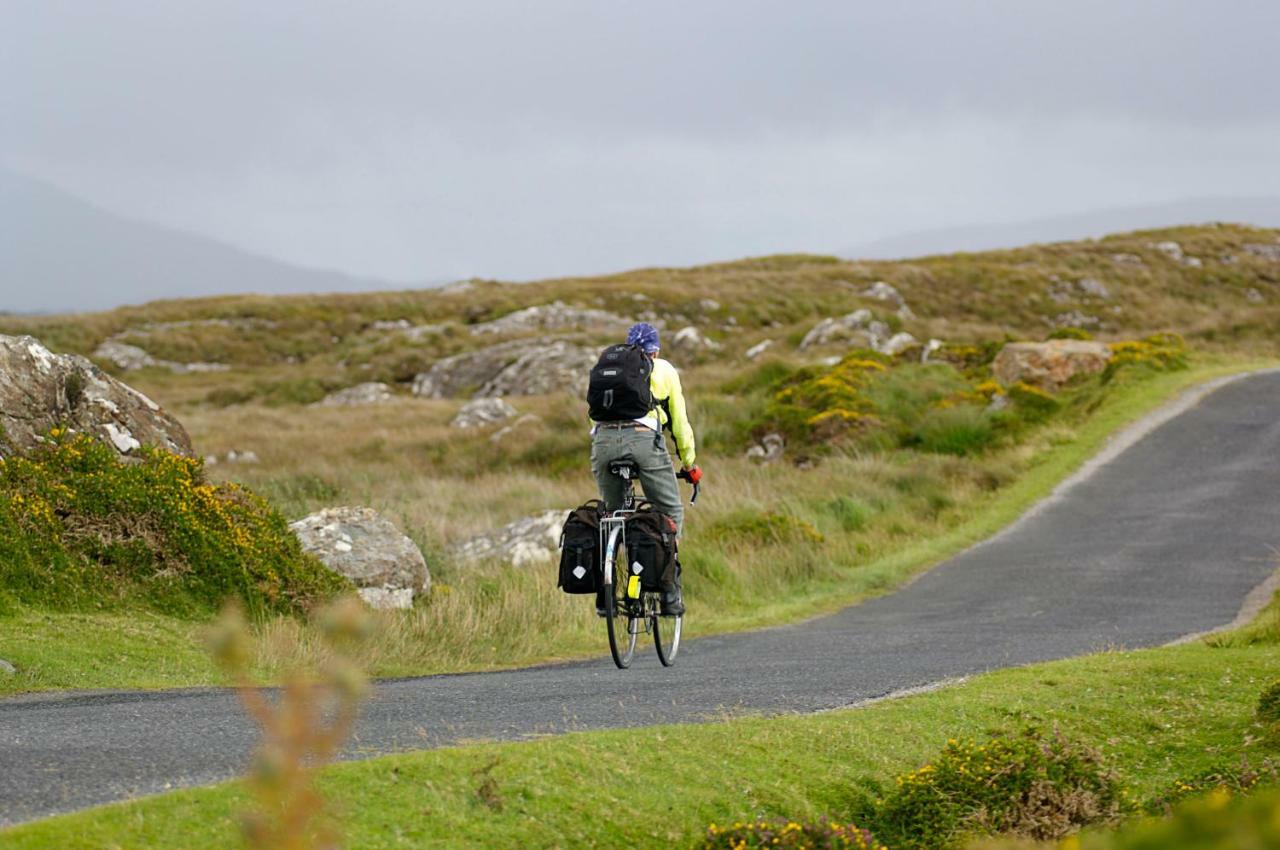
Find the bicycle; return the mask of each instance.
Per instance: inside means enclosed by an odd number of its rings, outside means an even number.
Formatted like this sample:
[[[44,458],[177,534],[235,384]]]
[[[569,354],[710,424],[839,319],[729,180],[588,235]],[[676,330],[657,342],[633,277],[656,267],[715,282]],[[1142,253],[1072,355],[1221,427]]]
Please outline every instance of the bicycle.
[[[631,663],[640,633],[652,633],[658,658],[663,666],[672,667],[679,650],[683,616],[664,617],[660,614],[661,591],[642,589],[639,575],[631,575],[630,569],[619,569],[619,557],[626,545],[626,519],[636,511],[634,483],[638,469],[634,460],[626,458],[609,462],[609,472],[622,478],[625,483],[622,507],[603,516],[600,522],[600,543],[604,608],[611,653],[617,668],[626,669]],[[695,482],[691,504],[696,502],[700,486]],[[614,581],[625,574],[626,581]]]

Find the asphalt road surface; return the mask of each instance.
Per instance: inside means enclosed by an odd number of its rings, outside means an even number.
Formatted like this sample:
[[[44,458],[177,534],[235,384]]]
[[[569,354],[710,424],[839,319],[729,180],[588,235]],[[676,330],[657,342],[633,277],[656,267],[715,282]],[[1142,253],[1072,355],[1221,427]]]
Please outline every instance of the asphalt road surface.
[[[601,627],[601,655],[589,661],[496,673],[442,676],[383,682],[368,701],[346,758],[438,746],[470,739],[515,739],[573,730],[707,720],[738,712],[807,712],[845,706],[888,693],[997,668],[1086,653],[1102,648],[1155,646],[1233,621],[1249,593],[1275,572],[1280,534],[1280,374],[1262,372],[1219,388],[1081,476],[1005,532],[941,565],[894,594],[798,625],[687,642],[674,669],[662,669],[648,645],[628,672],[614,669]],[[23,697],[0,700],[0,823],[13,823],[110,801],[231,778],[243,769],[256,736],[231,693],[206,689]]]

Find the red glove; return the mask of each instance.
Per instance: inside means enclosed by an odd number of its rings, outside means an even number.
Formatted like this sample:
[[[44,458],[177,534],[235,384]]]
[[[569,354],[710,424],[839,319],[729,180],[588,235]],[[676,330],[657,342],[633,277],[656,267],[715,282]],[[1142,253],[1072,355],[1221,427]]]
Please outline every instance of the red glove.
[[[686,476],[688,481],[693,484],[698,484],[702,477],[702,471],[699,466],[696,465],[686,470]]]

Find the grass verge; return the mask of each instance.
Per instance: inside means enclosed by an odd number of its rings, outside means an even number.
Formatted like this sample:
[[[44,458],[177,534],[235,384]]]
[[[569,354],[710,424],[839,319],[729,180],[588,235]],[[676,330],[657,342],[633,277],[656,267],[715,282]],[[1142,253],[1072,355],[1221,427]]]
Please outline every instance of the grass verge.
[[[320,784],[347,821],[349,847],[466,847],[689,846],[709,824],[759,816],[810,819],[824,815],[841,816],[931,757],[951,738],[981,738],[994,733],[1016,733],[1028,724],[1056,725],[1073,738],[1101,750],[1137,802],[1158,798],[1179,781],[1246,756],[1255,760],[1276,752],[1255,727],[1253,715],[1259,692],[1275,678],[1280,652],[1276,645],[1216,646],[1200,643],[1126,653],[1114,652],[990,673],[951,688],[857,708],[814,715],[740,719],[702,725],[572,734],[528,743],[485,744],[373,759],[326,768]],[[13,848],[71,848],[226,847],[236,840],[235,812],[245,805],[246,793],[238,782],[108,806],[0,831],[0,843]]]
[[[1108,394],[1083,422],[1047,430],[1034,446],[1014,447],[1019,456],[991,460],[1022,472],[994,491],[954,479],[954,461],[924,454],[887,461],[871,457],[838,457],[811,471],[742,466],[724,486],[734,494],[733,505],[699,505],[709,512],[705,546],[692,537],[686,584],[695,611],[686,628],[689,637],[777,624],[825,613],[895,587],[911,575],[986,538],[1011,522],[1102,448],[1114,433],[1193,385],[1271,363],[1201,359],[1190,371],[1155,374]],[[386,615],[363,660],[374,675],[391,676],[508,667],[602,652],[599,624],[583,601],[558,593],[549,570],[438,571],[437,592],[429,603],[407,614]],[[0,693],[77,688],[143,688],[216,683],[213,667],[201,658],[194,637],[200,628],[186,621],[133,612],[68,615],[21,609],[0,619],[0,656],[17,664],[20,674],[0,679]],[[732,525],[735,510],[754,515],[775,504],[793,516],[811,517],[826,534],[826,545],[785,547],[794,557],[739,574],[752,563],[715,543],[714,530]],[[312,649],[314,637],[293,618],[274,618],[261,625],[258,671],[271,678]],[[918,516],[939,486],[947,489],[948,505],[927,521]],[[875,492],[884,493],[893,509],[866,522],[857,509],[874,504]],[[880,488],[863,500],[829,498],[853,486]],[[826,495],[820,507],[811,501],[816,488]]]

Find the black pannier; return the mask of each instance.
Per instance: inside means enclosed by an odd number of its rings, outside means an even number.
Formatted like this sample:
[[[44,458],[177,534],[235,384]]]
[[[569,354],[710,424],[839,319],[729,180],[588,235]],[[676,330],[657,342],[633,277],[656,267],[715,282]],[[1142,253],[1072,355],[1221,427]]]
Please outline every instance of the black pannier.
[[[670,587],[676,578],[677,528],[672,518],[644,503],[626,521],[626,535],[629,570],[630,575],[639,575],[642,589],[656,591]]]
[[[599,528],[601,505],[600,500],[592,500],[570,512],[563,527],[561,538],[561,557],[559,571],[558,585],[565,593],[576,594],[595,593],[599,587],[600,573]]]
[[[643,418],[650,415],[654,407],[650,385],[653,361],[639,346],[620,344],[604,349],[590,375],[587,396],[590,418],[595,421],[623,421]]]

